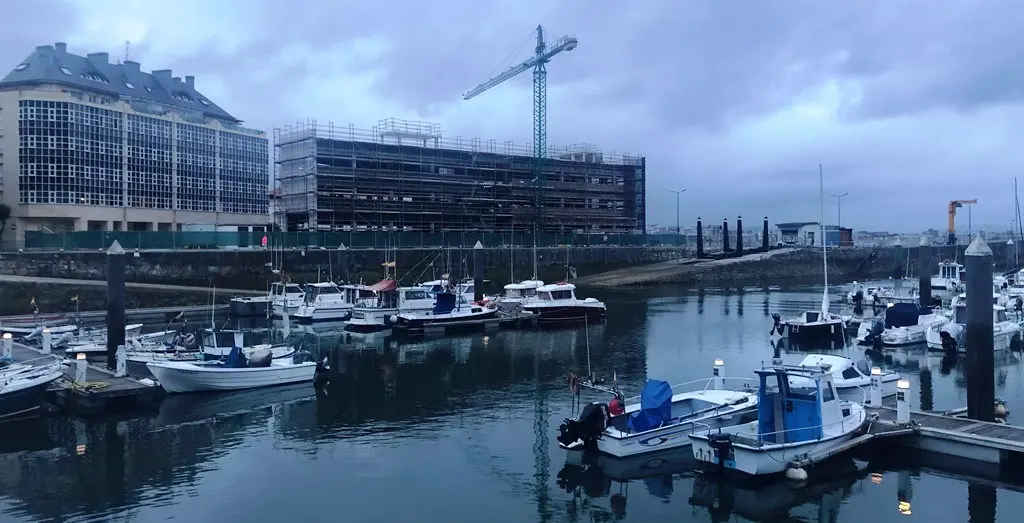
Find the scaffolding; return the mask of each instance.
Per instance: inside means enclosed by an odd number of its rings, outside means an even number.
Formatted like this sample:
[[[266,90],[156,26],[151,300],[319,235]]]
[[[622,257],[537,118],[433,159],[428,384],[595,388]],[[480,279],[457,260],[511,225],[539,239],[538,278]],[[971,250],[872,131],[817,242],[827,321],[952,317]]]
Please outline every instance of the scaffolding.
[[[388,118],[367,130],[310,120],[274,130],[276,188],[279,192],[277,211],[288,230],[353,231],[412,231],[435,232],[458,231],[537,231],[545,233],[639,233],[645,231],[645,156],[608,154],[589,144],[549,149],[543,168],[543,222],[537,225],[534,210],[537,188],[532,169],[532,144],[519,145],[509,141],[443,138],[439,124]]]

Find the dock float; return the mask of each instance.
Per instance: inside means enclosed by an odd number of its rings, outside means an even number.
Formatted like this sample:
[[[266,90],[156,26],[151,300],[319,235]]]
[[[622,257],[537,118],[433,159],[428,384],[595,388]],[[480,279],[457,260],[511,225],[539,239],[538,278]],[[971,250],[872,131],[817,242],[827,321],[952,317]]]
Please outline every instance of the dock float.
[[[126,320],[135,323],[164,323],[171,317],[180,313],[190,317],[194,316],[209,317],[211,311],[222,313],[230,307],[226,304],[212,306],[206,305],[162,307],[126,309]],[[74,321],[76,316],[83,322],[92,323],[101,323],[105,322],[107,310],[91,310],[86,311],[62,313],[58,314],[45,314],[38,317],[32,314],[5,316],[0,317],[0,328],[4,325],[36,325],[50,321],[53,321],[55,325]]]
[[[1010,463],[1024,463],[1024,427],[1001,423],[980,421],[936,413],[911,411],[909,424],[901,424],[897,422],[897,409],[884,406],[865,406],[866,410],[878,416],[876,424],[881,427],[891,428],[914,427],[915,433],[899,440],[901,444],[912,448],[991,464],[1002,465]]]

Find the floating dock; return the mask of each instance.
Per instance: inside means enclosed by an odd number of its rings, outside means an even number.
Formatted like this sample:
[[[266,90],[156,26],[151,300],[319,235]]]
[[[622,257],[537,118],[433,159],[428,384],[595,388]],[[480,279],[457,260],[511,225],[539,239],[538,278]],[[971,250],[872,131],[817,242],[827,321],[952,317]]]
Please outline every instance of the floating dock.
[[[209,317],[211,310],[215,313],[222,313],[228,310],[228,304],[222,304],[213,306],[207,305],[162,307],[130,309],[126,310],[126,322],[135,323],[164,323],[177,314],[182,313],[187,317]],[[42,314],[37,316],[29,314],[23,315],[4,316],[0,317],[0,328],[4,325],[36,325],[50,321],[54,321],[53,325],[66,324],[74,321],[76,314],[80,321],[88,323],[105,323],[107,311],[103,310],[84,311],[53,314]]]
[[[864,406],[868,412],[877,415],[876,425],[881,429],[893,430],[903,428],[913,428],[913,433],[898,439],[900,444],[917,449],[997,465],[1017,464],[1024,463],[1024,427],[1000,423],[980,421],[938,413],[914,411],[910,413],[910,425],[902,425],[896,422],[897,409],[885,406],[877,407]]]

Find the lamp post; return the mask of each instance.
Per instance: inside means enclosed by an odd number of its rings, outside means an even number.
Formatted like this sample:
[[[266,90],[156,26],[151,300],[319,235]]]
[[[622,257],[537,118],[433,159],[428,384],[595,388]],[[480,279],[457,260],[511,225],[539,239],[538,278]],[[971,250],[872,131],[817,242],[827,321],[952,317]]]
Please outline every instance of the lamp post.
[[[838,194],[830,193],[831,196],[837,198],[837,225],[838,241],[837,245],[842,246],[841,217],[841,201],[843,197],[847,196],[850,192],[843,192],[845,193]]]
[[[673,190],[669,190],[676,195],[676,209],[677,227],[676,229],[677,235],[681,234],[680,219],[680,213],[679,198],[680,194],[684,193],[688,189],[677,190],[679,191]]]

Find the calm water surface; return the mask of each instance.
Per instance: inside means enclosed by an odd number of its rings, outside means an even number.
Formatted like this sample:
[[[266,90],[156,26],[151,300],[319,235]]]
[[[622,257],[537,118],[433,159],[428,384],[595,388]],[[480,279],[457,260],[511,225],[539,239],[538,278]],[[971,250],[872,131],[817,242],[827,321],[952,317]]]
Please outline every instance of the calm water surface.
[[[498,333],[411,343],[373,336],[341,344],[337,334],[301,332],[307,347],[336,354],[335,374],[326,390],[318,395],[309,385],[209,396],[170,396],[155,412],[99,421],[42,418],[0,425],[0,521],[300,521],[445,522],[604,521],[768,521],[875,522],[917,520],[945,523],[1017,522],[1024,510],[1024,495],[1006,482],[967,478],[960,463],[875,450],[837,459],[812,486],[797,489],[783,482],[759,485],[720,484],[694,476],[687,450],[626,462],[602,459],[583,467],[567,464],[553,437],[560,420],[571,414],[566,372],[586,373],[588,356],[596,374],[617,377],[629,391],[637,391],[647,376],[675,383],[708,377],[714,358],[724,358],[728,375],[753,376],[752,369],[772,358],[770,311],[788,315],[817,305],[820,293],[751,290],[719,294],[665,289],[658,294],[599,293],[609,306],[609,323],[576,330]],[[947,409],[966,405],[965,380],[960,366],[919,350],[887,352],[876,361],[910,376],[914,408]],[[997,396],[1024,407],[1020,356],[1008,354],[997,362]],[[797,363],[806,352],[790,346],[781,352],[786,362]],[[864,359],[861,348],[836,348],[832,352]],[[910,502],[910,514],[900,514],[899,502]]]

